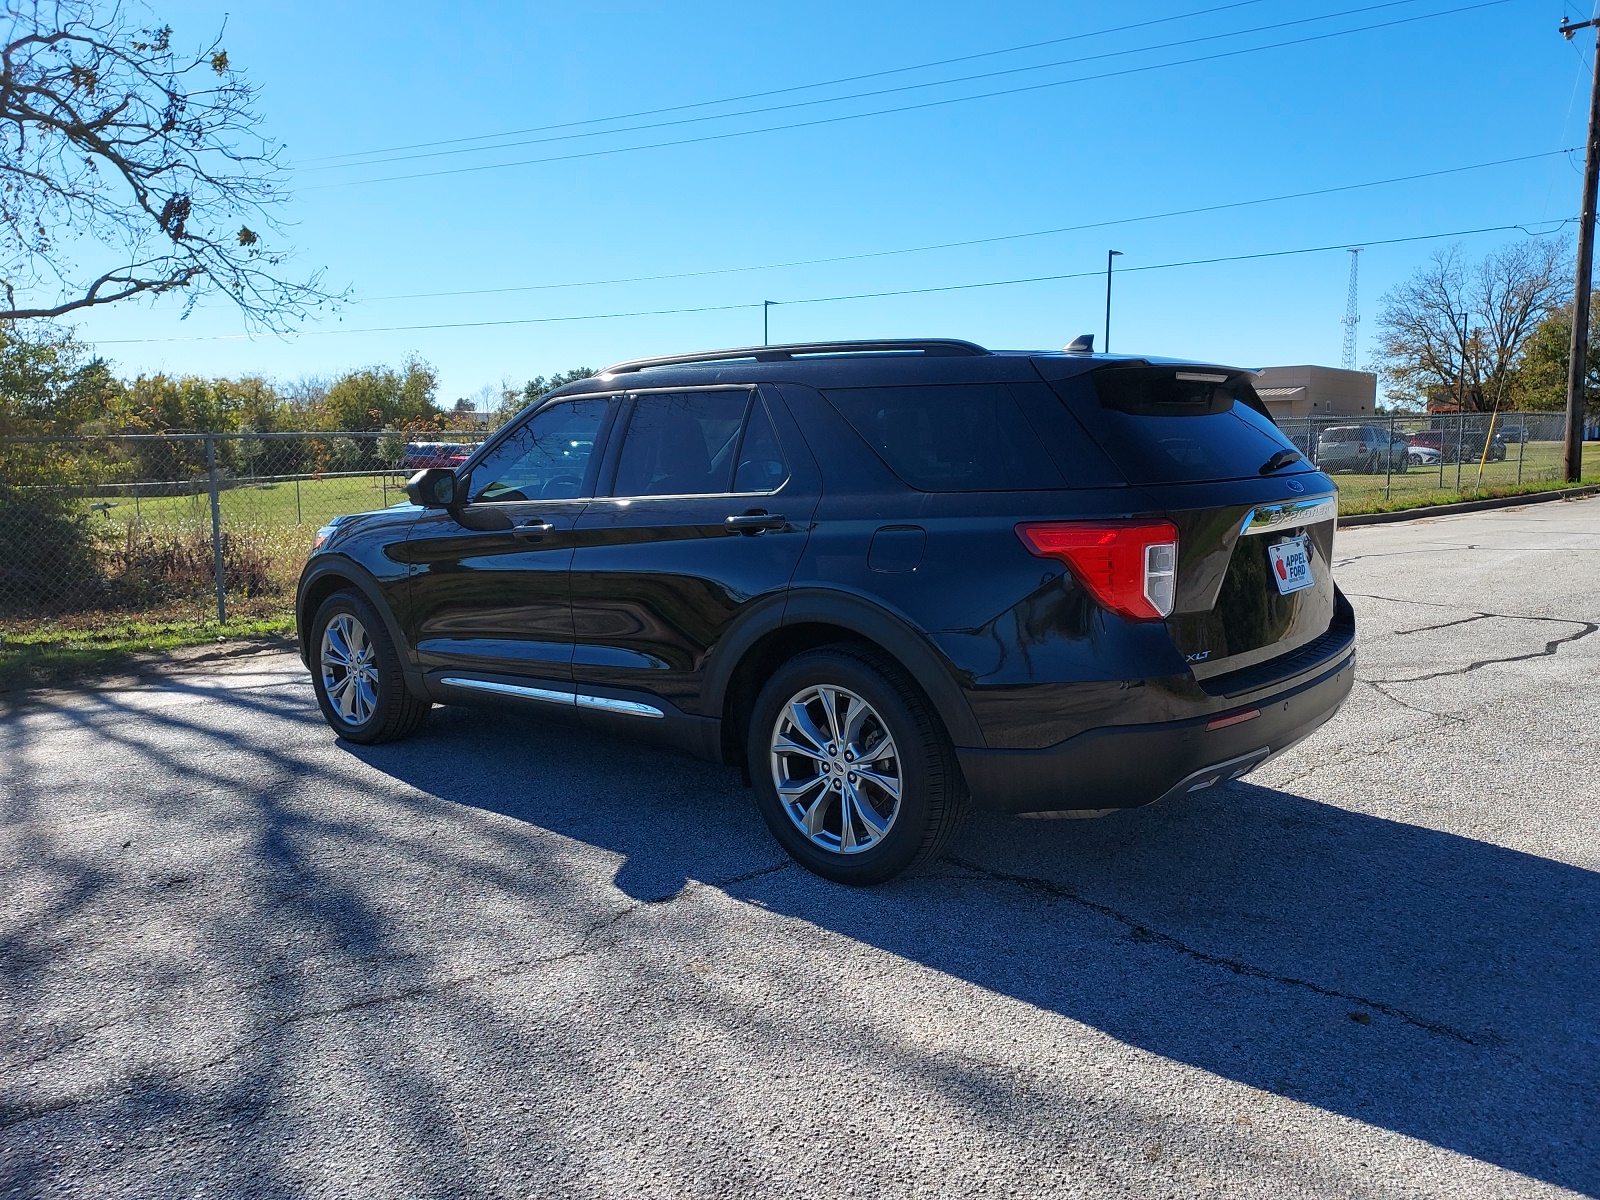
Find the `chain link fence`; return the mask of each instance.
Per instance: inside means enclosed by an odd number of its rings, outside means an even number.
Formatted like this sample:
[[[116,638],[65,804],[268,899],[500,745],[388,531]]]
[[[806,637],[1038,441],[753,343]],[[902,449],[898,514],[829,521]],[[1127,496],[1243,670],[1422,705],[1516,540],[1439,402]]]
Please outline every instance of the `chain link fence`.
[[[402,502],[404,480],[420,467],[452,465],[464,459],[486,434],[440,433],[427,443],[400,433],[326,433],[114,436],[0,440],[0,630],[130,619],[151,621],[280,617],[290,612],[297,578],[318,528],[333,517]],[[1280,427],[1303,454],[1334,477],[1344,512],[1560,480],[1563,418],[1559,412],[1279,419]]]
[[[1556,484],[1561,480],[1565,414],[1512,412],[1380,416],[1369,418],[1339,417],[1278,417],[1278,424],[1300,452],[1334,478],[1341,492],[1341,512],[1357,512],[1395,504],[1472,495],[1527,485]]]
[[[165,435],[11,439],[0,441],[0,627],[22,629],[48,622],[71,624],[119,615],[150,621],[278,617],[291,610],[295,585],[318,528],[333,517],[404,502],[403,482],[420,467],[453,465],[463,460],[487,434],[451,432],[423,442],[399,433],[330,432],[309,434]]]

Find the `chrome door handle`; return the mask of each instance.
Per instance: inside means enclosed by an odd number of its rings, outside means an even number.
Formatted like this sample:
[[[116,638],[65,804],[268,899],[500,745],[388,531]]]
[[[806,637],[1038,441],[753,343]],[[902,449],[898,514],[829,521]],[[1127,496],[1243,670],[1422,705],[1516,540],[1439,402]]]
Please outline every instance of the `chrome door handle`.
[[[530,537],[539,537],[554,530],[555,526],[550,522],[537,518],[523,523],[515,527],[512,532],[517,536]]]
[[[771,514],[761,511],[752,511],[743,514],[731,515],[726,518],[724,524],[727,530],[749,534],[758,534],[771,529],[781,529],[788,523],[783,515]]]

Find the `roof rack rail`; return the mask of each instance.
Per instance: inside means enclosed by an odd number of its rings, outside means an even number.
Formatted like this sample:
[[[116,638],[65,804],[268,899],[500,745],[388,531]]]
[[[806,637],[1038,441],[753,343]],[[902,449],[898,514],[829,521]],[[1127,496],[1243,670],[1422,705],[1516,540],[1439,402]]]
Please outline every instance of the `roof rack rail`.
[[[615,364],[599,373],[603,376],[637,372],[647,368],[741,360],[753,360],[757,362],[783,362],[806,357],[827,355],[917,353],[927,357],[960,357],[989,355],[991,351],[974,343],[956,339],[892,339],[806,343],[740,348],[633,360]]]

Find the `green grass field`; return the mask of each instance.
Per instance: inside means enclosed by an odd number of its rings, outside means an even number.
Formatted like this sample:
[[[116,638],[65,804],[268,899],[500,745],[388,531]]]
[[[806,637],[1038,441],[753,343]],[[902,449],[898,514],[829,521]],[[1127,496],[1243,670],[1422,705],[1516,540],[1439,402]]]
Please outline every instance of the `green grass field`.
[[[1517,444],[1509,446],[1506,461],[1485,463],[1480,484],[1478,461],[1466,462],[1459,464],[1451,463],[1384,476],[1343,473],[1332,476],[1340,491],[1340,512],[1345,515],[1398,510],[1479,498],[1561,488],[1562,447],[1559,443],[1535,442],[1521,446],[1520,479]],[[1600,483],[1600,447],[1592,443],[1585,450],[1583,478],[1585,483]]]
[[[253,526],[291,527],[302,526],[314,530],[332,517],[384,507],[405,500],[399,475],[312,478],[257,484],[233,479],[219,494],[219,506],[224,527]],[[111,490],[89,503],[109,502],[114,506],[105,511],[104,518],[128,524],[136,520],[148,526],[210,524],[209,498],[202,481],[199,493],[185,496],[148,496],[131,487]]]
[[[246,618],[219,625],[213,616],[164,621],[112,619],[94,625],[69,628],[47,627],[21,633],[8,632],[0,642],[0,692],[52,685],[127,670],[138,665],[140,656],[202,645],[256,642],[289,646],[288,638],[293,632],[293,617],[281,615],[263,618]]]

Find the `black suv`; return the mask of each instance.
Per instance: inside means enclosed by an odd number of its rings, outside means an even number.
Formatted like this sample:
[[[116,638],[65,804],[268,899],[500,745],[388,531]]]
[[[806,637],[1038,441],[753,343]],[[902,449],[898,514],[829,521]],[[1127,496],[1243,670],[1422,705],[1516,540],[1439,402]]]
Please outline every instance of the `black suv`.
[[[941,853],[969,803],[1025,816],[1092,817],[1199,790],[1242,775],[1327,721],[1353,686],[1354,616],[1330,575],[1337,492],[1282,436],[1239,369],[1078,353],[992,352],[967,342],[932,340],[775,346],[625,363],[560,389],[504,428],[459,468],[422,470],[406,486],[414,503],[338,520],[320,532],[296,598],[302,651],[326,719],[343,738],[373,744],[416,731],[433,703],[510,704],[654,741],[745,770],[773,836],[804,866],[840,882],[875,883]]]

